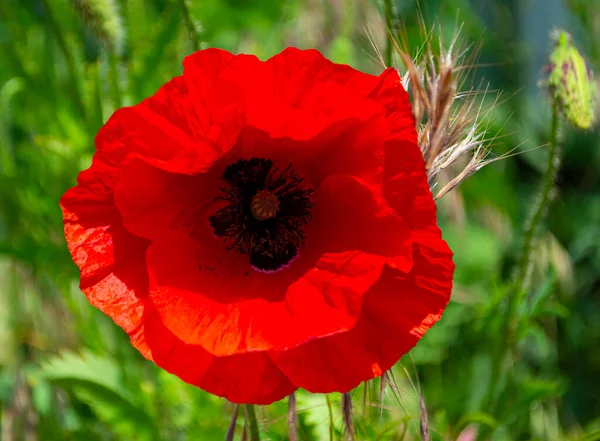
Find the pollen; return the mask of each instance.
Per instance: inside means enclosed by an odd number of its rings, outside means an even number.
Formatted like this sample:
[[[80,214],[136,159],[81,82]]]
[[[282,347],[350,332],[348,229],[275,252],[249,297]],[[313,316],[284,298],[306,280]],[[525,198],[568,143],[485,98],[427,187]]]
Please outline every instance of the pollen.
[[[267,190],[260,190],[252,197],[251,208],[252,215],[258,220],[264,221],[275,217],[280,207],[280,203],[276,195]]]

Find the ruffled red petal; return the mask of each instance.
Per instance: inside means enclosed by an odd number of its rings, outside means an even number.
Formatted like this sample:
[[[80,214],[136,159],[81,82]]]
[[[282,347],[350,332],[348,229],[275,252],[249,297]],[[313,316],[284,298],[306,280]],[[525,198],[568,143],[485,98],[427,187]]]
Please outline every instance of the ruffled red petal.
[[[366,253],[390,258],[398,269],[408,272],[412,265],[412,240],[409,228],[400,215],[392,209],[384,198],[380,186],[356,177],[345,175],[334,175],[325,179],[319,188],[318,202],[314,210],[314,223],[321,226],[317,233],[318,239],[329,252],[353,250],[359,250]]]
[[[336,254],[326,254],[297,281],[290,280],[285,271],[275,274],[264,274],[251,269],[245,255],[231,256],[231,251],[210,249],[184,234],[153,242],[148,251],[147,264],[151,276],[150,298],[164,325],[185,343],[201,346],[212,354],[222,356],[255,351],[287,349],[312,339],[345,331],[353,327],[360,313],[362,295],[378,280],[386,258],[354,251]]]
[[[119,214],[110,200],[110,189],[104,186],[91,169],[81,174],[79,180],[79,186],[68,190],[61,199],[64,221],[66,239],[74,261],[81,269],[81,279],[80,286],[90,302],[109,316],[128,333],[134,333],[140,324],[143,308],[141,299],[147,295],[148,279],[144,258],[148,242],[131,234],[123,228]]]
[[[115,197],[115,203],[122,215],[124,224],[129,231],[137,235],[151,239],[159,239],[173,230],[191,232],[195,229],[194,223],[201,212],[207,210],[212,204],[219,191],[217,185],[209,185],[207,181],[211,179],[210,184],[219,182],[206,174],[197,174],[191,175],[171,172],[141,157],[132,157],[121,167],[121,177],[114,191]]]
[[[216,395],[224,397],[233,402],[240,403],[268,404],[279,400],[292,393],[296,388],[276,366],[265,352],[246,353],[224,357],[215,357],[199,346],[187,344],[176,338],[164,325],[156,313],[150,307],[144,319],[145,333],[144,345],[157,365],[178,376],[185,381]]]
[[[396,270],[385,270],[378,282],[364,297],[363,308],[356,326],[349,332],[312,341],[287,351],[271,352],[270,356],[295,385],[313,392],[348,391],[363,381],[379,376],[388,369],[413,347],[428,329],[439,320],[450,298],[454,266],[451,253],[436,224],[436,207],[428,185],[423,159],[417,144],[413,118],[407,94],[401,86],[397,73],[387,70],[382,76],[381,87],[373,91],[372,96],[385,106],[390,130],[385,145],[384,177],[383,190],[388,203],[408,223],[414,248],[413,266],[409,275],[403,275]]]
[[[296,386],[314,392],[347,392],[362,382],[378,376],[389,369],[407,352],[411,349],[431,326],[439,320],[448,301],[452,287],[452,275],[454,268],[451,251],[435,232],[431,232],[427,240],[423,237],[415,249],[413,271],[407,276],[388,268],[377,284],[365,295],[360,318],[354,328],[345,333],[312,341],[289,350],[269,353],[274,362]]]
[[[301,51],[295,48],[288,48],[264,63],[251,55],[238,55],[232,58],[219,51],[199,51],[184,59],[184,77],[189,82],[198,83],[207,76],[214,75],[218,77],[219,90],[234,90],[245,99],[246,124],[268,133],[274,138],[289,138],[299,140],[309,140],[335,122],[347,119],[368,119],[369,115],[379,109],[378,105],[365,97],[378,85],[378,77],[362,73],[348,66],[333,63],[314,50]],[[216,60],[215,66],[209,67]]]

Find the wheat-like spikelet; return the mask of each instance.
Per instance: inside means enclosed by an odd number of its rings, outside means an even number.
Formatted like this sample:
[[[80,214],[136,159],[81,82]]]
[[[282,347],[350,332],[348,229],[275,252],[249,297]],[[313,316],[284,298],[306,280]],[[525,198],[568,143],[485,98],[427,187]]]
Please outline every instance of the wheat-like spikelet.
[[[119,54],[123,48],[124,32],[123,23],[117,5],[114,0],[73,0],[75,8],[84,23],[101,43],[105,47],[110,51]]]
[[[491,112],[498,103],[501,94],[497,93],[492,105],[484,109],[484,100],[490,92],[487,88],[483,90],[473,87],[474,62],[478,53],[477,46],[463,47],[459,44],[460,27],[448,45],[444,45],[442,38],[434,45],[433,34],[442,35],[441,28],[435,32],[423,32],[425,42],[416,58],[408,54],[406,38],[392,40],[396,53],[406,70],[403,80],[404,86],[411,92],[413,109],[418,133],[418,140],[426,166],[430,185],[432,189],[441,184],[440,175],[444,174],[444,185],[434,194],[437,200],[484,166],[500,158],[488,159],[489,145],[493,140],[488,136],[487,126]],[[469,155],[471,160],[464,161]]]

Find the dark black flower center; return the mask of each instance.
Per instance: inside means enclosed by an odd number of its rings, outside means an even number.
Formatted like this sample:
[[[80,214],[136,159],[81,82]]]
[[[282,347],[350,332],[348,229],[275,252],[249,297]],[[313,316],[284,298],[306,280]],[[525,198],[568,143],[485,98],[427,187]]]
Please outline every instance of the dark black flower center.
[[[209,219],[216,235],[223,238],[229,248],[249,256],[251,265],[258,270],[268,272],[276,271],[288,264],[298,255],[298,249],[304,242],[304,228],[310,220],[312,205],[311,198],[313,190],[300,187],[303,181],[290,166],[280,172],[274,168],[271,160],[260,158],[252,158],[248,160],[241,160],[226,167],[222,178],[228,185],[217,199],[229,203]]]

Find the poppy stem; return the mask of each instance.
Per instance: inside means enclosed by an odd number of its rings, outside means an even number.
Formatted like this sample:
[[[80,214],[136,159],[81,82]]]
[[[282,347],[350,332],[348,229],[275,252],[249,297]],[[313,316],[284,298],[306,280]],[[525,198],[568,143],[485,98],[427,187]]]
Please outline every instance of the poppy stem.
[[[333,441],[334,439],[334,424],[333,411],[331,401],[328,394],[325,395],[326,403],[328,408],[329,424],[329,441]]]
[[[289,434],[289,441],[297,441],[297,435],[296,412],[296,400],[295,393],[291,393],[288,398],[288,412],[287,419]]]
[[[526,225],[525,235],[517,268],[517,274],[514,285],[516,290],[509,304],[508,318],[512,321],[508,324],[511,332],[510,336],[515,337],[512,333],[516,324],[518,309],[525,300],[531,283],[531,275],[533,267],[533,254],[535,250],[535,243],[540,226],[552,201],[554,183],[560,167],[561,152],[558,141],[559,121],[559,111],[557,103],[554,103],[552,113],[552,121],[550,137],[550,147],[546,172],[542,179],[540,190],[537,195]]]
[[[248,427],[250,436],[250,441],[260,441],[260,436],[258,426],[257,419],[254,407],[254,405],[250,404],[245,404],[244,408],[246,423]]]
[[[239,408],[239,404],[234,404],[233,411],[232,419],[225,438],[226,441],[233,441],[235,434],[236,423],[238,415]]]
[[[505,314],[501,329],[506,335],[494,352],[492,360],[492,371],[486,395],[485,402],[488,407],[488,412],[492,412],[494,405],[493,400],[506,356],[508,352],[516,341],[518,328],[519,308],[526,300],[531,282],[530,278],[533,266],[533,255],[538,231],[552,201],[552,189],[560,167],[560,160],[561,152],[558,139],[559,127],[559,109],[556,101],[553,105],[550,138],[550,150],[548,156],[547,169],[542,179],[540,189],[532,206],[525,230],[524,239],[518,264],[515,270],[514,290],[509,300],[508,309]],[[489,439],[489,428],[482,431],[480,439]]]
[[[352,402],[351,398],[350,393],[344,393],[342,396],[342,412],[346,435],[348,441],[353,441],[354,437],[354,433],[352,415]]]

